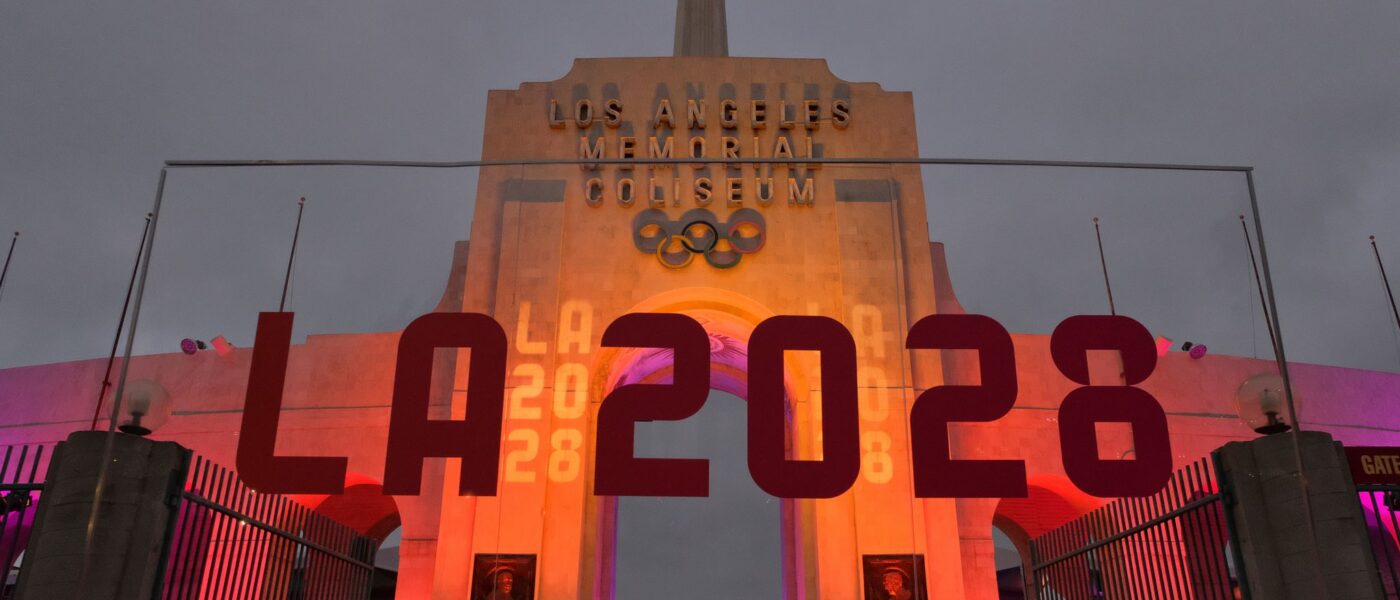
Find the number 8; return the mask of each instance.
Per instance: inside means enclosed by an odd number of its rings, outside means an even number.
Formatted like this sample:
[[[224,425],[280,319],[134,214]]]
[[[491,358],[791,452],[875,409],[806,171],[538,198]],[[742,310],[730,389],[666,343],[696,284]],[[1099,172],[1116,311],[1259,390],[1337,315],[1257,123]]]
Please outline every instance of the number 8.
[[[548,474],[551,481],[560,482],[569,482],[577,478],[582,460],[579,451],[583,441],[582,433],[576,429],[560,429],[551,436],[551,443],[552,451],[548,464]]]
[[[1098,497],[1133,497],[1148,496],[1162,489],[1172,474],[1172,456],[1165,412],[1153,396],[1144,390],[1133,386],[1145,380],[1155,369],[1157,356],[1152,336],[1138,321],[1122,316],[1082,316],[1070,317],[1058,325],[1051,336],[1051,353],[1056,366],[1065,377],[1082,385],[1066,396],[1060,408],[1059,425],[1064,470],[1071,480],[1081,490]],[[1126,422],[1132,426],[1135,450],[1135,460],[1103,460],[1099,459],[1096,426],[1100,422]],[[1116,350],[1121,354],[1123,384],[1099,386],[1090,383],[1087,350]]]

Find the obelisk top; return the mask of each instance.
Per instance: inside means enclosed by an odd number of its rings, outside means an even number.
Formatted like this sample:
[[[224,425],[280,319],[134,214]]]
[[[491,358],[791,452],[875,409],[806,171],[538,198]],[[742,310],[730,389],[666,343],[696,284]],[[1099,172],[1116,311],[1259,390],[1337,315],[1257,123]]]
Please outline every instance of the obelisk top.
[[[727,28],[724,0],[678,0],[675,33],[674,56],[697,56],[728,57]]]

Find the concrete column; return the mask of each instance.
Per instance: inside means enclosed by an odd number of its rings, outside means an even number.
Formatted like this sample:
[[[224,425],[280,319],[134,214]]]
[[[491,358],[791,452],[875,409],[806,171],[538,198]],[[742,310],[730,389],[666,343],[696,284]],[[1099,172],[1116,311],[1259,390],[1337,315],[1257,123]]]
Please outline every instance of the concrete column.
[[[172,518],[178,506],[178,498],[187,466],[187,451],[176,443],[158,442],[126,434],[115,434],[114,450],[101,500],[101,508],[93,537],[93,556],[86,581],[80,581],[90,512],[93,506],[107,432],[83,432],[73,433],[55,449],[18,584],[18,597],[29,598],[98,600],[152,597]]]
[[[400,542],[397,586],[395,596],[397,600],[428,600],[432,598],[433,576],[436,558],[437,539],[412,539],[405,537]]]
[[[1247,442],[1231,442],[1221,449],[1221,484],[1227,496],[1226,509],[1235,523],[1245,574],[1253,599],[1284,599],[1381,600],[1385,599],[1358,495],[1339,444],[1324,432],[1303,432],[1298,434],[1316,534],[1316,545],[1307,525],[1292,435],[1274,435]]]
[[[995,550],[992,531],[995,512],[999,499],[956,499],[959,546],[961,552],[964,600],[998,600],[998,591],[996,583]]]
[[[727,26],[724,0],[678,0],[675,32],[674,56],[680,57],[687,56],[728,57],[727,37]]]

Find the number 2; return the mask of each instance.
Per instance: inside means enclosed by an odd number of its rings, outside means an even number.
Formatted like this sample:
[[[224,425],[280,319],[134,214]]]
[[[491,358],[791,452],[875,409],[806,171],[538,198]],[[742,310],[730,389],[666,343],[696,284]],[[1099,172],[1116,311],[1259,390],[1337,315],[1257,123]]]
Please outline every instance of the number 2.
[[[523,442],[525,447],[509,452],[505,460],[505,473],[504,478],[506,482],[528,483],[537,480],[534,471],[522,467],[522,463],[527,463],[537,458],[539,447],[539,435],[533,429],[517,429],[510,432],[507,437],[507,442]]]
[[[1010,335],[1000,324],[985,315],[930,315],[916,322],[909,332],[907,347],[911,349],[969,349],[977,351],[982,385],[947,385],[932,388],[920,394],[910,412],[915,497],[961,497],[965,498],[1024,497],[1028,495],[1025,463],[1020,460],[952,460],[949,454],[949,422],[988,422],[997,420],[1013,409],[1018,390],[1014,348]]]

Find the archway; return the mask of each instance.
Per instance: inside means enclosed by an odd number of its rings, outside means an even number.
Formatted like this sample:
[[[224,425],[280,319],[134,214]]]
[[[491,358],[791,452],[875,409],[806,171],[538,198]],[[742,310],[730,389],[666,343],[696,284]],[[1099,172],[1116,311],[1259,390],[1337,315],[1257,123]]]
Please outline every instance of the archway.
[[[999,598],[1008,600],[1024,598],[1030,587],[1033,566],[1030,562],[1030,541],[1093,510],[1102,504],[1102,500],[1084,494],[1063,477],[1046,475],[1034,475],[1028,478],[1028,495],[1023,498],[1003,498],[998,503],[992,519],[993,541],[996,548],[996,573]],[[1020,564],[1011,564],[1013,560]]]
[[[686,288],[659,295],[633,307],[628,312],[657,312],[680,313],[693,317],[706,329],[710,339],[712,399],[717,391],[731,395],[729,404],[714,412],[725,425],[737,431],[739,438],[746,439],[746,407],[740,402],[748,396],[746,371],[748,339],[754,327],[773,313],[754,301],[733,292],[703,288]],[[668,383],[672,375],[671,351],[667,349],[605,349],[597,355],[590,384],[592,397],[603,398],[618,386],[635,383]],[[594,590],[598,597],[626,597],[617,595],[619,502],[615,497],[593,497],[596,531],[594,577]],[[801,532],[798,502],[766,498],[777,506],[781,576],[782,598],[805,598],[803,579],[805,557],[801,553],[811,532]],[[811,370],[800,362],[786,365],[785,382],[789,424],[793,418],[793,401],[810,388],[804,373]],[[733,483],[735,474],[756,488],[748,476],[746,460],[720,467],[712,461],[710,473],[713,491],[715,482]],[[793,426],[786,427],[786,446],[790,454],[794,447]],[[689,456],[668,447],[656,454],[671,457]],[[643,455],[642,437],[645,426],[638,428],[638,455]],[[703,413],[682,423],[704,418]],[[715,409],[708,401],[705,409]]]
[[[1028,554],[1025,547],[1025,534],[1012,523],[1000,518],[993,520],[993,562],[996,575],[997,600],[1023,600],[1026,596],[1026,575]]]
[[[381,542],[374,558],[375,574],[370,599],[375,600],[383,599],[388,600],[396,597],[401,545],[402,541],[403,527],[399,526],[388,534]]]
[[[300,501],[315,511],[357,531],[381,546],[402,528],[402,519],[395,499],[383,493],[382,485],[376,480],[357,473],[348,473],[344,493],[337,495],[301,497]],[[380,552],[376,551],[375,572],[373,578],[373,599],[394,599],[397,576],[397,553],[396,546],[391,560],[384,564],[379,560]]]
[[[746,459],[745,401],[729,393],[712,391],[704,408],[686,421],[639,424],[636,433],[636,455],[705,458],[710,461],[710,495],[703,498],[660,498],[626,497],[618,499],[616,599],[627,600],[662,596],[688,600],[715,597],[716,590],[728,590],[734,597],[775,598],[782,597],[782,535],[780,502],[757,487],[748,474]]]

